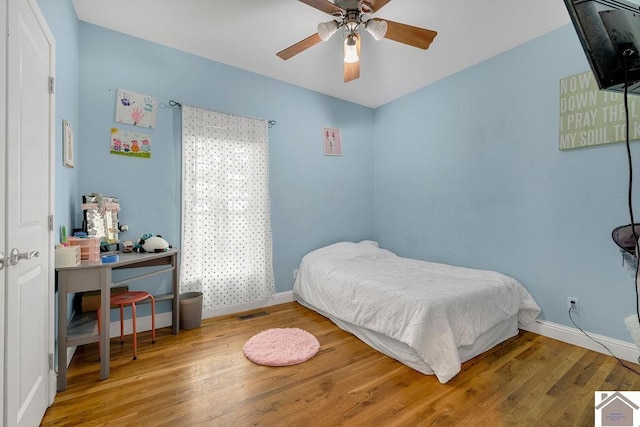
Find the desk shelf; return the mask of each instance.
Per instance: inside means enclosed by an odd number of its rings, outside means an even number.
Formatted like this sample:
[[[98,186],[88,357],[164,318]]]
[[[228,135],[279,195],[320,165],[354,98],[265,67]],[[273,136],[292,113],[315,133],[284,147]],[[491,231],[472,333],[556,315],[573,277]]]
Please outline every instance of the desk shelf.
[[[75,314],[70,320],[67,326],[67,347],[82,345],[97,342],[99,341],[100,337],[97,326],[97,311],[90,311],[87,312]],[[161,295],[153,295],[156,303],[160,301],[170,301],[174,299],[173,294],[163,294]],[[137,305],[150,303],[149,299],[137,303]],[[117,307],[111,307],[110,310],[117,309]]]
[[[100,341],[100,336],[97,331],[97,312],[88,312],[74,315],[67,325],[67,346],[76,346]]]
[[[164,294],[162,295],[154,295],[155,300],[156,302],[163,301],[173,300],[174,299],[174,295],[172,294]]]

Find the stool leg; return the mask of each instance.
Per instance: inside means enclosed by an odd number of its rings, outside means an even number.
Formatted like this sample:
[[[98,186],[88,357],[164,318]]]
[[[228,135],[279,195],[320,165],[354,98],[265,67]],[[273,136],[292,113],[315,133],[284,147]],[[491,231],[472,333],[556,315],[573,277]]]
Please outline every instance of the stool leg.
[[[119,305],[120,317],[120,343],[123,344],[124,342],[124,328],[123,324],[124,320],[124,305],[122,304]]]
[[[133,301],[131,304],[132,311],[133,339],[133,360],[137,360],[137,341],[136,332],[137,328],[136,321],[136,305]]]
[[[152,321],[152,344],[155,343],[156,336],[155,333],[155,298],[151,295],[150,294],[151,301]]]

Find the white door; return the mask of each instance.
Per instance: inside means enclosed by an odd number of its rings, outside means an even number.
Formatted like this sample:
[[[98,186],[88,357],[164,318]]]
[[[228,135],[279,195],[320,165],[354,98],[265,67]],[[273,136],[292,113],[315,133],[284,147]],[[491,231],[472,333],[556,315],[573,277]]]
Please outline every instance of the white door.
[[[4,284],[6,289],[5,311],[4,408],[5,426],[37,426],[50,402],[53,377],[49,356],[53,351],[53,279],[52,256],[53,234],[49,225],[53,204],[52,144],[54,131],[53,99],[48,85],[54,69],[54,42],[35,0],[7,0],[8,34],[7,38],[6,149],[5,180],[6,188],[5,211],[6,215]]]

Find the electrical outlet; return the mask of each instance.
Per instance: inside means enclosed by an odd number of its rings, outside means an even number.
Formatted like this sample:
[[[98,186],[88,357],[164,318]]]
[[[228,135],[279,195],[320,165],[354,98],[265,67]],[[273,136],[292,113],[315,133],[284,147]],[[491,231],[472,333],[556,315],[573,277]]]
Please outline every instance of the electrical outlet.
[[[293,271],[293,275],[294,281],[297,277],[298,273],[298,269],[294,269]]]
[[[573,311],[571,312],[578,313],[579,311],[579,298],[569,297],[567,299],[567,309]]]

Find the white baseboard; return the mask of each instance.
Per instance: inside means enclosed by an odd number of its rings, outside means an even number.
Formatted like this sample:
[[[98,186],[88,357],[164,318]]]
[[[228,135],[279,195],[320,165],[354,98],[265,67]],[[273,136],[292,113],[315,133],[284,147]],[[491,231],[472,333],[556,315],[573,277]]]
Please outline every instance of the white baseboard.
[[[608,351],[598,344],[583,334],[579,329],[566,326],[546,321],[538,320],[522,329],[541,335],[594,351],[604,354],[611,355]],[[203,319],[218,316],[232,314],[294,301],[293,292],[289,291],[276,294],[267,300],[257,302],[210,310],[203,313]],[[616,357],[629,362],[638,363],[640,356],[640,351],[635,344],[588,332],[591,337],[604,345],[611,350]]]
[[[544,336],[604,354],[611,355],[607,350],[583,334],[579,329],[541,320],[537,320],[522,329]],[[202,315],[203,319],[248,311],[294,301],[293,291],[288,291],[275,294],[266,300],[203,311]],[[594,339],[606,346],[616,357],[629,362],[638,363],[640,356],[640,351],[633,343],[627,342],[593,333],[587,332]],[[172,325],[172,316],[171,312],[156,314],[156,328],[168,327]],[[138,317],[137,331],[147,331],[151,329],[151,316]],[[110,324],[110,337],[117,337],[120,333],[119,320]],[[132,330],[131,320],[125,322],[125,335],[131,334]]]
[[[271,306],[294,301],[292,290],[275,294],[271,297],[265,300],[249,303],[203,311],[202,316],[203,319],[242,312]],[[156,328],[162,328],[172,326],[172,313],[170,312],[156,314]],[[151,315],[137,317],[137,331],[140,332],[151,330]],[[118,337],[120,334],[120,325],[119,320],[110,323],[110,337]],[[132,333],[132,323],[130,319],[126,319],[124,326],[124,334],[128,335]]]
[[[581,347],[607,355],[612,355],[604,348],[595,342],[578,329],[546,321],[537,320],[526,327],[520,328],[534,333]],[[593,333],[587,332],[592,338],[606,346],[617,358],[637,364],[640,356],[640,350],[632,343],[627,342],[604,336]]]
[[[604,354],[611,355],[608,351],[582,333],[579,329],[541,320],[537,320],[522,329],[544,336]],[[294,301],[292,290],[275,294],[266,300],[203,311],[202,317],[203,319],[258,309]],[[640,356],[640,350],[632,343],[588,332],[592,338],[606,346],[617,358],[634,363],[638,363]],[[156,329],[172,326],[172,312],[156,314]],[[151,330],[151,316],[138,317],[137,328],[139,332]],[[118,337],[120,333],[120,324],[118,320],[110,323],[110,337]],[[124,330],[125,336],[132,333],[132,321],[126,320]],[[76,347],[69,347],[68,352],[68,361],[70,362]]]
[[[172,312],[167,312],[165,313],[160,313],[156,314],[156,329],[172,326]],[[137,332],[150,331],[152,326],[151,315],[137,317],[136,328],[137,328]],[[120,337],[120,320],[110,322],[110,338],[116,337]],[[132,334],[132,324],[131,319],[125,319],[124,324],[124,334],[127,335]]]
[[[275,293],[274,295],[264,300],[227,307],[217,308],[203,312],[202,319],[238,313],[251,310],[258,309],[280,304],[294,301],[293,292],[291,291]]]

